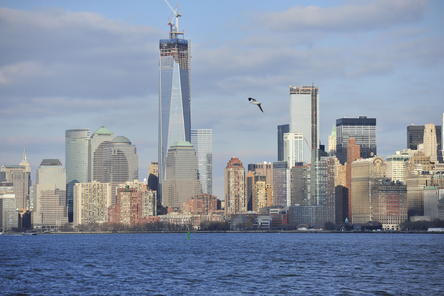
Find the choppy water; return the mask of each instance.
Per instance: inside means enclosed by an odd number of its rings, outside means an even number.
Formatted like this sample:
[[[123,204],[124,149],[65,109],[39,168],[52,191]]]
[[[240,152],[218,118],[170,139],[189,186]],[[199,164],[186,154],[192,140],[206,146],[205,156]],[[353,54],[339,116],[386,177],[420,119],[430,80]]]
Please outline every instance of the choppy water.
[[[422,234],[309,234],[271,233],[193,234],[188,241],[185,234],[109,234],[73,235],[0,236],[0,294],[64,295],[274,295],[444,295],[444,235]]]

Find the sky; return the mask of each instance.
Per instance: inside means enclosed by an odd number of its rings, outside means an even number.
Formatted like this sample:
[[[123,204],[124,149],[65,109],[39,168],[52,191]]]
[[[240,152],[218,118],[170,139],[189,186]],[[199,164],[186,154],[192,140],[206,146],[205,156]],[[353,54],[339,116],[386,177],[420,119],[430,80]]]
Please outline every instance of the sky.
[[[321,142],[325,144],[337,118],[363,115],[377,118],[377,153],[386,156],[406,147],[406,128],[408,124],[442,123],[444,108],[444,1],[437,0],[273,1],[233,1],[183,0],[170,2],[182,13],[181,24],[186,39],[191,40],[191,88],[192,128],[212,128],[214,133],[213,163],[214,193],[223,199],[223,170],[230,157],[238,156],[244,164],[277,160],[277,125],[289,122],[289,85],[315,85],[319,87]],[[173,14],[162,0],[127,1],[107,0],[22,0],[0,1],[0,164],[18,164],[25,147],[31,164],[35,170],[43,158],[58,158],[64,163],[64,133],[66,129],[88,128],[93,131],[104,125],[116,134],[128,137],[137,147],[139,158],[139,177],[145,177],[150,161],[157,161],[157,145],[159,77],[159,39],[168,38],[168,24]],[[249,96],[263,101],[264,114],[246,101]]]

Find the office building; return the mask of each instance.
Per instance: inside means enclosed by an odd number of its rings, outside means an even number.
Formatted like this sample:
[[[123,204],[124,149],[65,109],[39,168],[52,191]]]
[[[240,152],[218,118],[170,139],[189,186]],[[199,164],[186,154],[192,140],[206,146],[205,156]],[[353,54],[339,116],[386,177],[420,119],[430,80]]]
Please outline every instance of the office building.
[[[169,148],[179,142],[191,142],[191,119],[190,96],[190,53],[188,40],[184,39],[183,32],[179,32],[179,22],[177,17],[176,22],[170,26],[170,30],[169,39],[162,39],[159,44],[160,52],[160,84],[159,107],[158,157],[159,167],[159,183],[162,185],[166,177],[166,160]]]
[[[349,208],[348,213],[351,218],[352,216],[352,204],[353,202],[351,197],[352,193],[352,165],[355,160],[359,159],[360,155],[360,145],[356,144],[356,142],[355,138],[350,138],[348,139],[347,148],[347,152],[346,173],[346,186],[348,189],[348,195],[349,193],[348,202]]]
[[[212,165],[213,145],[212,146],[213,138],[213,133],[212,129],[191,129],[191,142],[193,146],[196,151],[198,164],[199,178],[202,185],[202,193],[212,194],[212,171],[213,163]]]
[[[14,184],[5,182],[0,182],[0,231],[3,232],[12,231],[18,229],[19,225],[18,217],[19,215],[17,211],[14,190]]]
[[[408,126],[407,127],[407,142],[406,147],[407,149],[418,150],[418,145],[423,144],[424,142],[424,133],[425,125],[410,125]],[[442,147],[441,143],[442,139],[442,126],[438,125],[435,125],[436,140],[438,145],[438,149]]]
[[[334,155],[336,152],[336,127],[334,126],[331,133],[328,138],[328,152],[330,155]]]
[[[37,171],[37,175],[35,189],[36,199],[33,214],[33,224],[35,228],[46,229],[58,229],[63,226],[68,222],[66,198],[66,172],[61,163],[58,159],[43,159]]]
[[[438,143],[439,143],[437,135],[440,135],[440,132],[436,129],[434,124],[426,124],[424,126],[423,147],[423,151],[426,156],[430,157],[430,161],[435,164],[438,160],[438,156],[441,149],[438,147]]]
[[[284,133],[284,161],[286,161],[288,165],[288,168],[292,168],[296,163],[302,163],[300,162],[311,163],[306,161],[307,159],[305,158],[304,149],[306,150],[307,146],[304,142],[304,138],[302,134],[294,133]]]
[[[149,189],[157,191],[158,189],[158,178],[159,174],[158,169],[158,162],[151,162],[148,171],[148,176],[147,181],[148,187]]]
[[[372,221],[371,203],[374,193],[372,188],[377,180],[383,178],[385,173],[385,164],[383,159],[379,157],[372,157],[374,158],[361,159],[354,161],[352,165],[350,201],[351,205],[351,212],[349,211],[352,223],[366,223]]]
[[[31,167],[24,152],[22,161],[17,165],[2,165],[0,168],[0,172],[2,176],[0,180],[1,181],[13,184],[14,191],[16,204],[16,209],[19,209],[20,212],[24,212],[30,209],[30,198],[31,176]]]
[[[89,159],[90,151],[89,153],[91,133],[89,129],[71,129],[65,131],[65,162],[67,183],[66,188],[68,211],[68,218],[71,223],[73,220],[73,187],[75,183],[84,183],[90,181],[90,163]]]
[[[425,186],[424,189],[424,216],[431,220],[439,219],[444,220],[444,188],[437,186]]]
[[[73,222],[75,226],[81,224],[98,224],[108,222],[108,209],[112,204],[112,198],[111,183],[102,183],[94,181],[89,183],[75,183],[73,190],[73,203]]]
[[[311,191],[310,193],[311,187],[311,166],[308,164],[300,163],[296,163],[296,165],[290,169],[290,193],[289,200],[290,198],[289,206],[298,205],[309,205],[310,203]]]
[[[245,190],[245,170],[241,161],[237,157],[232,157],[228,162],[224,174],[224,181],[225,203],[225,214],[229,215],[234,214],[242,213],[247,211],[247,198]]]
[[[197,164],[197,158],[195,150],[190,142],[179,142],[169,148],[166,162],[166,177],[162,185],[162,205],[174,210],[178,210],[182,209],[184,203],[195,196],[202,193],[202,188],[199,179]]]
[[[319,145],[319,115],[318,88],[313,86],[304,86],[300,87],[294,86],[290,86],[290,133],[300,134],[302,140],[303,152],[302,162],[309,163],[317,159],[317,153]],[[294,164],[288,162],[290,167]]]
[[[375,181],[371,189],[370,200],[371,198],[370,205],[371,213],[369,221],[375,221],[382,224],[383,229],[390,230],[400,230],[400,225],[407,220],[407,192],[406,185],[399,182],[394,182],[389,179],[382,178]]]
[[[347,160],[347,149],[348,139],[352,137],[355,138],[356,142],[360,147],[360,158],[369,158],[377,154],[376,137],[376,118],[368,118],[365,116],[360,116],[357,118],[341,118],[336,120],[336,155],[342,164]]]
[[[396,153],[386,159],[386,177],[396,182],[396,181],[401,182],[404,184],[406,183],[406,179],[408,174],[408,162],[410,158],[410,157],[407,153],[403,153],[399,151],[396,151]]]
[[[277,162],[273,162],[272,166],[273,166],[273,184],[272,188],[273,192],[273,206],[280,206],[284,207],[287,206],[287,181],[289,172],[287,168],[287,163],[284,161]]]
[[[286,124],[282,125],[278,125],[277,128],[277,143],[278,157],[278,161],[284,161],[284,134],[289,132],[289,128],[290,126],[289,124]]]
[[[109,182],[109,179],[105,179],[105,163],[108,164],[110,163],[111,148],[110,147],[112,141],[115,137],[113,133],[105,127],[102,126],[92,134],[90,140],[89,165],[90,170],[89,177],[89,181]]]

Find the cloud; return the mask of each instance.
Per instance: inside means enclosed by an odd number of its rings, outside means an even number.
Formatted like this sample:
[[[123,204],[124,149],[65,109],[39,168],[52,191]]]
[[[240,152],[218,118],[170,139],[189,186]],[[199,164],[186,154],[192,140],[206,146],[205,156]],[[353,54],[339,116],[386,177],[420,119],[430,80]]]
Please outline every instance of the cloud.
[[[264,14],[258,19],[272,30],[294,32],[306,30],[319,31],[355,31],[383,29],[391,26],[418,21],[422,18],[427,1],[425,0],[378,0],[374,1],[352,1],[345,5],[336,7],[302,6],[296,6],[283,11]]]

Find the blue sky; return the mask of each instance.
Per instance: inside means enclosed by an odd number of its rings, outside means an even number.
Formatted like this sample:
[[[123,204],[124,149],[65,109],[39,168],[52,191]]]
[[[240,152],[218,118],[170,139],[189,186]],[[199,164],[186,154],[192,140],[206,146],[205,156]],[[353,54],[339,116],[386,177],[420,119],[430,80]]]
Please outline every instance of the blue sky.
[[[444,86],[442,82],[444,59],[444,2],[420,0],[330,1],[202,1],[171,1],[182,13],[181,26],[191,43],[192,61],[192,128],[212,128],[214,132],[214,186],[216,195],[223,197],[223,169],[230,156],[237,156],[245,163],[276,160],[276,125],[288,122],[288,85],[314,84],[320,88],[321,140],[324,144],[336,118],[363,115],[377,117],[377,141],[379,154],[388,155],[406,146],[406,124],[440,123],[444,108]],[[162,0],[129,1],[95,0],[82,1],[0,1],[0,128],[2,140],[0,144],[0,163],[18,163],[24,146],[35,169],[43,158],[59,158],[64,162],[64,130],[72,128],[89,128],[93,130],[104,124],[117,134],[127,136],[138,148],[141,179],[150,161],[157,159],[158,49],[158,39],[167,37],[170,11]],[[250,96],[262,99],[265,113],[261,114],[245,101]]]

